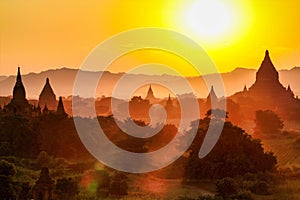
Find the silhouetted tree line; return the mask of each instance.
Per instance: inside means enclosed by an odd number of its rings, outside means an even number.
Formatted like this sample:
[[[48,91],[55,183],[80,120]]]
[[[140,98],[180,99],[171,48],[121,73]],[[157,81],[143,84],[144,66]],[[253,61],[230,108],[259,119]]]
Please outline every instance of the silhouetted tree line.
[[[21,116],[15,115],[8,115],[6,116],[0,116],[0,156],[5,156],[30,157],[35,157],[39,150],[38,145],[38,132],[36,129],[34,122]]]
[[[33,186],[28,182],[19,182],[15,181],[15,177],[17,172],[15,165],[5,160],[0,160],[0,200],[26,200],[33,199]],[[119,198],[127,195],[128,187],[128,176],[124,173],[113,170],[96,170],[93,175],[94,179],[93,182],[95,189],[94,194],[97,199],[101,199],[109,197],[115,197]],[[87,199],[83,196],[80,196],[80,177],[63,177],[57,179],[55,185],[53,193],[54,194],[53,199],[60,200]]]
[[[44,116],[33,118],[28,118],[18,115],[8,115],[0,116],[0,156],[13,156],[25,158],[35,158],[40,151],[45,151],[51,155],[56,157],[73,158],[83,158],[89,155],[79,138],[76,131],[73,119],[66,117],[62,118],[58,116],[49,114]]]
[[[276,113],[270,110],[258,110],[257,112],[256,110],[255,125],[256,123],[255,132],[260,136],[273,136],[276,134],[280,133],[284,126],[284,124],[283,122]]]
[[[0,156],[14,156],[22,158],[36,158],[39,152],[43,151],[50,155],[50,156],[76,160],[92,158],[88,151],[86,149],[79,137],[72,117],[63,117],[51,114],[33,118],[28,118],[18,115],[0,115]],[[130,136],[121,130],[116,123],[113,116],[108,116],[106,117],[98,117],[97,119],[81,118],[80,119],[88,123],[83,124],[89,124],[89,121],[98,120],[104,132],[111,141],[121,148],[130,151],[138,153],[142,153],[156,150],[164,146],[170,142],[177,133],[177,128],[173,125],[164,125],[162,129],[155,136],[148,138],[138,138]],[[142,121],[133,121],[140,126],[146,126],[146,124]],[[130,126],[128,121],[121,122],[126,127]]]
[[[168,124],[164,125],[160,131],[157,127],[148,128],[147,130],[152,129],[156,134],[151,137],[145,138],[139,138],[130,136],[118,127],[113,116],[108,116],[106,117],[98,117],[99,124],[100,124],[103,131],[110,140],[111,141],[121,148],[125,150],[137,153],[142,153],[154,151],[159,149],[167,144],[174,138],[177,133],[177,129],[174,125]],[[141,127],[145,127],[148,125],[143,121],[137,120],[133,120],[134,123]],[[123,122],[118,123],[122,123],[124,128],[129,129],[131,125],[128,119]]]
[[[199,125],[197,129],[197,134],[191,147],[185,174],[185,179],[219,179],[227,177],[234,177],[248,173],[256,173],[270,171],[274,169],[277,163],[276,157],[274,156],[272,152],[264,152],[262,145],[260,140],[254,139],[243,130],[224,119],[217,116],[212,116],[210,111],[208,112],[206,118],[199,120]],[[212,120],[211,126],[214,126],[218,120],[224,120],[224,126],[221,134],[216,144],[210,153],[205,157],[199,160],[198,153],[203,142],[209,126],[209,124]],[[219,112],[214,112],[218,115]]]
[[[25,199],[23,200],[31,199],[32,197],[30,190],[31,190],[31,186],[30,186],[29,182],[17,182],[13,179],[16,173],[16,169],[15,165],[11,163],[4,160],[0,160],[0,200],[6,200]]]
[[[265,152],[260,141],[253,138],[240,128],[227,121],[228,113],[221,110],[216,110],[215,112],[209,111],[204,119],[199,119],[199,125],[192,124],[192,128],[197,130],[197,135],[189,149],[190,153],[185,166],[185,172],[184,177],[186,180],[197,179],[222,179],[228,177],[235,177],[249,173],[254,174],[270,171],[275,168],[277,161],[272,152]],[[50,156],[77,159],[86,158],[90,155],[85,148],[77,134],[73,119],[68,117],[60,117],[51,114],[31,119],[16,115],[12,115],[0,116],[0,156],[12,156],[28,158],[34,158],[38,157],[38,162],[45,163],[49,162],[48,154],[42,153],[38,156],[38,152],[42,151],[47,152]],[[142,153],[156,150],[170,142],[178,131],[174,125],[165,125],[159,133],[149,138],[142,139],[129,136],[118,127],[113,116],[108,116],[95,119],[83,118],[80,120],[98,120],[102,128],[110,140],[122,148],[133,152]],[[121,173],[108,174],[107,172],[100,172],[98,181],[97,194],[101,198],[110,195],[117,196],[122,196],[127,194],[127,176]],[[17,194],[25,193],[29,191],[30,187],[28,183],[14,183],[12,178],[16,172],[9,172],[11,167],[10,164],[1,161],[0,170],[0,195],[13,195],[7,199],[14,199]],[[205,158],[199,159],[198,154],[209,126],[213,126],[224,120],[224,126],[221,135],[212,151]],[[67,178],[57,179],[56,192],[59,199],[73,199],[78,193],[78,182],[72,179]],[[249,190],[258,192],[267,185],[263,182],[253,183],[253,185],[249,186]],[[145,122],[139,121],[134,122],[141,126],[146,126]],[[70,196],[64,196],[64,194],[73,194]],[[3,165],[5,170],[2,170],[1,165]],[[6,190],[2,189],[5,184]],[[16,190],[14,185],[18,185]]]
[[[192,198],[187,196],[181,196],[176,199],[179,200],[254,200],[253,194],[260,195],[270,195],[271,185],[274,185],[277,180],[272,174],[268,173],[261,173],[261,172],[257,174],[248,173],[243,176],[235,177],[237,178],[226,177],[222,179],[216,180],[214,184],[215,184],[216,192],[214,195],[201,195],[196,198]]]

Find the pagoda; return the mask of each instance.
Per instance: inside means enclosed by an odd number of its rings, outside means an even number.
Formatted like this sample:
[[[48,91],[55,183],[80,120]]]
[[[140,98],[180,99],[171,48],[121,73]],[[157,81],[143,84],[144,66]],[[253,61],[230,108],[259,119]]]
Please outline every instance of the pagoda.
[[[57,104],[56,96],[50,84],[49,78],[46,78],[46,82],[39,96],[39,105],[43,107],[46,105],[50,110],[54,110],[56,108]]]
[[[23,114],[30,115],[32,110],[32,105],[29,104],[27,99],[26,98],[26,93],[25,88],[23,84],[21,75],[20,71],[20,67],[18,67],[18,69],[15,86],[14,85],[13,92],[13,97],[9,104],[8,103],[5,107],[5,110],[7,110],[16,114]]]
[[[38,179],[33,187],[33,191],[34,199],[41,200],[51,200],[53,199],[53,195],[55,184],[54,179],[53,181],[49,174],[49,169],[45,167],[41,169],[41,173],[39,179]]]
[[[290,87],[286,88],[280,83],[279,79],[279,75],[270,58],[269,52],[270,51],[266,50],[264,59],[263,60],[261,64],[259,69],[256,74],[256,80],[254,84],[250,87],[248,91],[248,95],[256,99],[261,100],[268,101],[272,103],[276,100],[276,104],[282,104],[291,102],[294,98],[294,95]]]
[[[145,100],[149,100],[150,103],[152,103],[156,101],[157,100],[154,95],[151,85],[152,84],[150,84],[147,94],[145,98]]]
[[[56,114],[62,116],[67,116],[66,112],[65,111],[62,99],[61,95],[59,98],[58,106],[57,107]]]

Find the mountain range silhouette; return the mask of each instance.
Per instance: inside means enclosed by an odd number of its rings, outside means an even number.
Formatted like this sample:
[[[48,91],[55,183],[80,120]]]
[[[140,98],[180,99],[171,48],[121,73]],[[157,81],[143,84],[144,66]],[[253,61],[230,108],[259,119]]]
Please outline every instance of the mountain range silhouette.
[[[52,88],[57,96],[68,96],[73,94],[73,85],[78,69],[63,68],[59,69],[52,69],[38,73],[31,73],[22,75],[24,86],[27,90],[27,95],[29,99],[37,99],[44,86],[45,80],[48,77],[51,81]],[[234,70],[226,73],[221,73],[226,91],[226,96],[230,96],[237,92],[241,91],[245,85],[249,88],[255,81],[256,69],[238,68]],[[279,79],[283,86],[286,87],[290,86],[295,94],[296,95],[300,95],[300,87],[299,83],[300,71],[300,67],[295,67],[289,70],[279,70]],[[102,72],[101,86],[97,92],[96,97],[100,97],[103,95],[110,96],[114,86],[124,73],[120,73]],[[178,82],[179,78],[172,75],[157,75],[135,74],[130,74],[127,81],[131,82],[137,80],[143,80],[147,86],[147,84],[163,78],[164,82],[173,84],[179,87],[181,86]],[[195,89],[196,95],[201,98],[205,98],[209,92],[210,86],[206,86],[202,77],[187,77]],[[16,76],[0,76],[0,96],[10,96],[13,87],[15,83]],[[169,94],[160,93],[157,89],[153,86],[156,91],[156,95],[161,98],[165,98]],[[210,78],[216,75],[214,74],[203,75]],[[182,91],[181,95],[185,93],[184,89]],[[94,73],[92,72],[84,72],[87,73]],[[147,94],[142,94],[143,96]],[[218,91],[216,91],[217,95]]]

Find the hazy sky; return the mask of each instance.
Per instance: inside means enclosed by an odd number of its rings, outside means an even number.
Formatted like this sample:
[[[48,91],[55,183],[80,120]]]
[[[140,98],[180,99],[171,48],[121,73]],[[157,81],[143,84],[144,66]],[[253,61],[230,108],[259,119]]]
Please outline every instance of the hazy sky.
[[[216,64],[219,70],[223,72],[229,71],[237,67],[258,68],[263,58],[265,49],[269,49],[271,57],[277,68],[291,68],[295,66],[300,66],[300,28],[299,24],[300,14],[300,0],[254,0],[250,1],[244,0],[213,0],[214,3],[205,4],[202,0],[195,1],[183,0],[89,0],[82,1],[76,0],[71,1],[49,0],[10,0],[8,1],[0,1],[0,75],[16,74],[16,67],[20,64],[23,73],[38,72],[52,68],[58,68],[65,67],[78,68],[91,51],[100,43],[106,39],[120,32],[136,28],[149,27],[157,27],[170,29],[187,35],[201,45],[208,53]],[[132,66],[151,62],[156,62],[171,65],[179,65],[184,67],[184,63],[171,55],[156,53],[146,51],[142,53],[133,53],[117,60],[110,70],[125,72]]]

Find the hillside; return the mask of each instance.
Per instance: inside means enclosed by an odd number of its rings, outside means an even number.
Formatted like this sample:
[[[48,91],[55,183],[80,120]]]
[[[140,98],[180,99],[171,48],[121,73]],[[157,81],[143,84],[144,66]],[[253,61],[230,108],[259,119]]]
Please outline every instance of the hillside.
[[[68,96],[72,94],[74,81],[78,70],[76,69],[62,68],[61,69],[49,70],[38,73],[31,73],[22,75],[23,82],[27,93],[27,97],[37,99],[45,83],[46,78],[49,77],[53,89],[57,96]],[[243,89],[245,84],[248,88],[254,83],[256,71],[253,69],[237,68],[230,72],[221,74],[224,84],[227,97]],[[134,85],[134,81],[141,81],[146,84],[150,83],[154,83],[160,80],[164,83],[181,87],[180,80],[178,77],[170,75],[153,75],[133,74],[129,74],[125,81],[128,85],[124,85],[124,94],[120,94],[120,96],[126,97],[126,90],[130,85]],[[280,70],[280,81],[286,88],[289,84],[296,95],[300,95],[300,87],[299,83],[300,71],[300,67],[295,67],[289,70]],[[101,97],[102,95],[111,96],[111,92],[119,78],[122,78],[123,73],[116,73],[104,72],[102,77],[101,84],[97,91],[97,97]],[[203,78],[214,78],[216,74],[209,74],[202,77],[188,77],[187,79],[193,86],[196,90],[195,92],[198,97],[206,97],[208,92]],[[0,76],[0,96],[8,96],[12,94],[13,87],[15,83],[15,76]],[[162,98],[167,96],[166,91],[158,89],[158,88],[155,84],[153,88],[155,95]],[[145,88],[139,91],[138,95],[145,96],[147,89]],[[185,93],[184,88],[179,88],[181,94]],[[94,73],[92,72],[84,72],[87,73]]]

